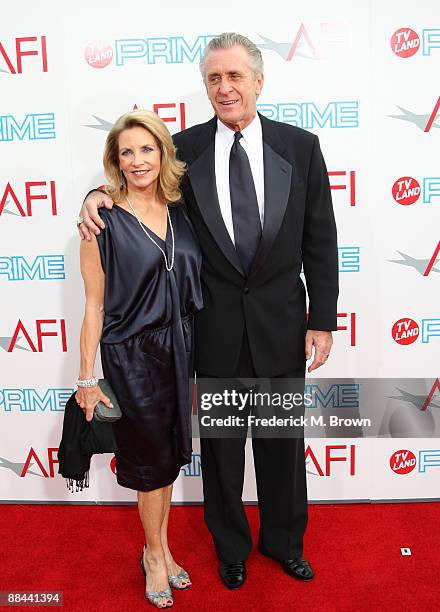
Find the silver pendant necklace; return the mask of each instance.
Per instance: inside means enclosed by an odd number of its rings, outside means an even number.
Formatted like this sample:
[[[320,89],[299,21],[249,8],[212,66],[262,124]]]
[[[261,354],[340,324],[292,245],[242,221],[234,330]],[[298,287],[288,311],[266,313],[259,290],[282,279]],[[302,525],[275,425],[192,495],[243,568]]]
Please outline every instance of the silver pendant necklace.
[[[167,255],[161,247],[147,231],[139,219],[128,197],[125,198],[129,206],[138,222],[141,229],[146,235],[156,246],[161,252],[164,258],[166,269],[169,273],[173,269],[175,252],[175,243],[173,227],[168,207],[168,205],[166,205],[168,219],[170,226],[172,241],[172,245],[171,262],[169,266],[168,262]],[[164,241],[166,243],[166,236]]]

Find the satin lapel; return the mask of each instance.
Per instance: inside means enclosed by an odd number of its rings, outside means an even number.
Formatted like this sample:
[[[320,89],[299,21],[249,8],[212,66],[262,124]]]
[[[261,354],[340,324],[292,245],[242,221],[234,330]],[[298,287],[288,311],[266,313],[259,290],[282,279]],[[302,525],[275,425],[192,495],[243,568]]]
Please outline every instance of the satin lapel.
[[[258,250],[251,269],[250,276],[254,274],[260,269],[273,245],[282,223],[287,205],[291,188],[292,170],[292,165],[271,147],[268,143],[264,141],[264,129],[263,132],[264,185],[264,221],[262,237]]]
[[[235,248],[224,223],[219,204],[215,178],[215,140],[213,139],[209,145],[191,164],[188,173],[192,188],[196,198],[197,204],[207,226],[219,247],[230,263],[240,274],[244,275],[242,267]]]

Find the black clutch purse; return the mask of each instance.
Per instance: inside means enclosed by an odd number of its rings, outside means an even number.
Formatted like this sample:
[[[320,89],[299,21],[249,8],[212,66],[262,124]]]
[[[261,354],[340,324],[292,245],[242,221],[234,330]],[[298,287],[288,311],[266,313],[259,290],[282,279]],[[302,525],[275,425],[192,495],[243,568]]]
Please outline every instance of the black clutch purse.
[[[99,379],[98,384],[101,390],[110,400],[113,405],[112,409],[108,407],[101,401],[94,407],[94,419],[100,422],[114,422],[121,418],[122,414],[117,398],[107,379]]]

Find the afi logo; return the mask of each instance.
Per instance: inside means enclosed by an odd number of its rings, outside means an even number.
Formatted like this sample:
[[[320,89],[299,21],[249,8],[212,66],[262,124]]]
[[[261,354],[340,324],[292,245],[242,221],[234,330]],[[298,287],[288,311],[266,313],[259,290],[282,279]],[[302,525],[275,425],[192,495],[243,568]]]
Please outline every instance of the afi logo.
[[[434,198],[440,198],[440,177],[427,177],[423,178],[423,191],[418,180],[409,176],[403,176],[395,181],[392,188],[392,194],[395,201],[399,204],[405,206],[411,205],[415,203],[419,200],[421,194],[423,193],[423,203],[429,204],[436,200]]]
[[[37,64],[42,70],[42,72],[48,72],[47,55],[46,36],[37,37],[34,36],[30,37],[25,37],[15,38],[13,43],[2,43],[0,40],[0,72],[5,72],[9,71],[10,74],[23,74],[23,58],[30,56],[37,56],[38,60],[31,60],[34,66]],[[1,68],[2,63],[7,67],[7,71]],[[26,59],[26,66],[30,65],[30,61]]]
[[[0,346],[6,348],[7,352],[11,352],[15,349],[28,350],[39,353],[43,353],[43,338],[50,337],[56,337],[58,342],[62,348],[62,352],[67,352],[67,345],[66,324],[65,319],[55,320],[57,319],[39,319],[35,321],[35,330],[28,331],[22,321],[19,320],[11,337],[0,337]],[[32,332],[34,335],[34,342],[31,336]],[[23,346],[24,343],[28,346]]]
[[[185,103],[182,102],[178,103],[157,103],[153,104],[152,110],[166,123],[176,123],[177,125],[178,131],[183,131],[186,127],[186,118]],[[134,109],[138,109],[138,106],[134,104]],[[165,111],[164,109],[170,109]]]
[[[0,182],[0,216],[5,213],[23,217],[31,217],[33,214],[33,205],[34,201],[43,201],[49,209],[52,216],[57,216],[57,209],[56,186],[55,181],[26,181],[20,188],[19,193],[17,186],[13,187],[9,181],[3,187]]]
[[[350,476],[354,476],[356,473],[355,456],[355,445],[326,445],[324,458],[321,464],[318,460],[310,445],[308,445],[305,452],[306,465],[314,464],[313,465],[318,473],[306,471],[311,474],[328,477],[332,475],[332,464],[342,462],[346,464],[346,470]]]
[[[346,22],[325,22],[320,24],[320,29],[317,38],[317,44],[314,43],[310,34],[303,23],[301,23],[298,30],[294,35],[292,42],[279,42],[258,34],[264,43],[256,45],[261,49],[273,51],[283,58],[286,61],[291,61],[296,57],[301,57],[307,59],[323,59],[333,51],[341,47],[345,47],[350,37],[350,29]],[[319,53],[317,47],[317,46],[319,46]]]
[[[399,115],[387,115],[390,117],[415,124],[418,128],[425,132],[429,132],[433,126],[435,128],[440,128],[440,122],[435,122],[440,108],[440,97],[439,97],[431,113],[427,114],[418,114],[398,105],[397,107],[402,113]]]
[[[186,104],[183,102],[168,102],[164,103],[153,103],[152,108],[153,112],[157,113],[165,123],[174,123],[173,127],[178,128],[172,132],[178,132],[186,129]],[[93,115],[93,116],[97,123],[84,126],[91,128],[105,131],[109,131],[112,127],[113,123],[106,120],[100,117]],[[134,104],[133,109],[134,110],[138,109],[138,105]]]
[[[344,190],[347,192],[348,200],[350,207],[354,207],[356,204],[356,174],[354,170],[341,170],[339,171],[329,171],[328,174],[329,180],[333,177],[341,177],[341,179],[338,179],[338,183],[332,183],[330,180],[330,190]]]
[[[337,313],[338,319],[343,318],[341,319],[346,319],[346,323],[344,320],[344,324],[338,324],[337,329],[339,331],[348,331],[350,335],[350,346],[356,346],[356,330],[357,332],[356,325],[357,325],[356,320],[356,313]]]
[[[426,410],[430,405],[433,398],[434,394],[436,391],[440,392],[440,380],[437,378],[434,382],[432,387],[428,395],[427,396],[425,401],[421,408],[422,411],[426,411]]]
[[[426,277],[432,272],[440,273],[440,269],[435,267],[439,260],[438,256],[440,252],[440,240],[432,255],[429,259],[417,259],[411,256],[399,251],[397,251],[402,258],[403,259],[397,260],[389,260],[390,262],[402,265],[408,267],[412,267],[422,276]]]
[[[21,477],[25,477],[28,472],[34,475],[39,475],[45,478],[54,478],[55,474],[54,469],[54,465],[59,463],[58,459],[53,456],[58,452],[58,448],[47,448],[47,470],[43,462],[37,454],[35,450],[31,447],[28,454],[20,474],[18,475]],[[40,473],[34,471],[35,469],[35,463],[38,468]]]

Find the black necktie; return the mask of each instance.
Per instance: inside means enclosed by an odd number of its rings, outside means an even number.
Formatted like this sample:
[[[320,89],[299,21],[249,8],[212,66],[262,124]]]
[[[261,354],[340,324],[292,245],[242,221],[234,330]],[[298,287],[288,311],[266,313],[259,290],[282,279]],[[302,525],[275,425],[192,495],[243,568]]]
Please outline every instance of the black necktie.
[[[243,135],[239,132],[235,132],[233,145],[230,152],[229,169],[230,195],[235,243],[235,247],[246,274],[249,273],[261,236],[261,224],[257,198],[255,187],[248,157],[245,150],[239,143]]]

